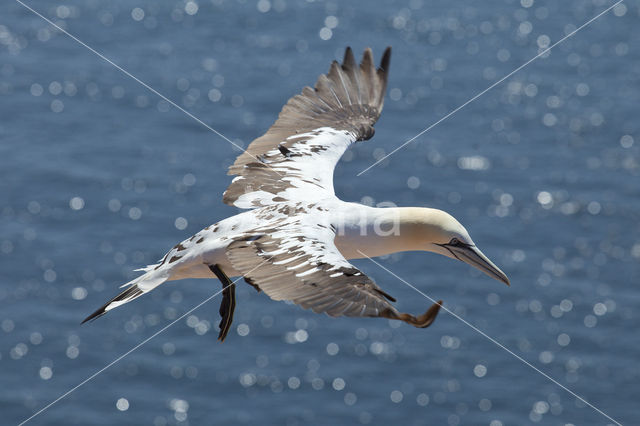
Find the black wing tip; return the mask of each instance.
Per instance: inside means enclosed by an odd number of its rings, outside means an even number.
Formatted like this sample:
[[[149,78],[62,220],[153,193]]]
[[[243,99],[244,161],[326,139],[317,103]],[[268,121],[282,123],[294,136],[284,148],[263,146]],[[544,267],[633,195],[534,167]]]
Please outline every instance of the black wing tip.
[[[380,66],[377,70],[381,71],[384,76],[385,82],[389,73],[389,65],[391,62],[391,46],[387,46],[387,47],[382,55],[382,59],[380,61]]]
[[[387,46],[383,54],[380,65],[380,68],[385,74],[388,73],[389,69],[390,62],[392,49],[391,46]]]
[[[392,302],[397,302],[397,300],[392,296],[387,293],[381,289],[377,288],[374,288],[375,291],[386,298],[388,300]]]
[[[351,62],[351,59],[353,59],[355,63],[355,59],[352,48],[349,46],[347,46],[345,50],[345,52],[343,60],[343,64],[348,64],[346,63]]]
[[[373,60],[373,53],[371,48],[370,47],[366,47],[363,52],[362,58],[360,64],[361,68],[365,69],[370,68],[375,68],[375,66]]]
[[[389,68],[392,50],[392,46],[387,46],[384,51],[380,64],[379,69],[386,73],[388,72]],[[344,58],[343,56],[342,66],[348,66],[355,62],[355,58],[351,47],[347,46],[345,49]],[[364,52],[363,56],[373,57],[373,53],[371,48],[367,47]]]

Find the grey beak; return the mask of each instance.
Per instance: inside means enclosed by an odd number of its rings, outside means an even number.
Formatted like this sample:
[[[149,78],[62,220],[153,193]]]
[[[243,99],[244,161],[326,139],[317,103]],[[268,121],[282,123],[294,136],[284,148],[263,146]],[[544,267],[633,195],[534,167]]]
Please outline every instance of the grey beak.
[[[480,270],[491,277],[504,283],[510,285],[509,279],[503,271],[502,271],[490,260],[474,245],[464,245],[444,245],[449,250],[460,260]]]

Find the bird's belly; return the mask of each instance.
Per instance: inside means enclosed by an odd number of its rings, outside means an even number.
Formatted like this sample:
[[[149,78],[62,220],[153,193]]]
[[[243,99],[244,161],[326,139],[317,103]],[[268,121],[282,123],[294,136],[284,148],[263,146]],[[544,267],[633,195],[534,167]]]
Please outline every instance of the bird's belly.
[[[190,278],[216,278],[215,274],[210,270],[209,265],[218,265],[227,276],[232,277],[240,275],[232,266],[226,255],[226,244],[203,252],[199,256],[195,256],[188,261],[180,264],[171,275],[169,280],[176,280]]]

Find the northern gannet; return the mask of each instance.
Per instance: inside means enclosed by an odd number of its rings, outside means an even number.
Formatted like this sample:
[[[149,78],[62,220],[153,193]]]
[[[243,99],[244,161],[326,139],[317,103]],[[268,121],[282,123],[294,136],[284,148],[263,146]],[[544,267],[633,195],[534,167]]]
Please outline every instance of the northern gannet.
[[[442,302],[438,302],[418,317],[400,312],[390,303],[396,300],[350,263],[348,259],[380,256],[396,252],[420,250],[433,252],[465,262],[508,285],[508,277],[477,248],[466,229],[450,214],[437,209],[405,207],[395,208],[376,208],[340,200],[334,195],[333,170],[343,153],[353,143],[370,139],[374,134],[374,125],[382,110],[388,75],[391,49],[387,48],[376,70],[371,49],[365,49],[360,66],[356,63],[351,49],[347,47],[342,65],[334,60],[327,74],[319,77],[314,88],[306,87],[286,103],[273,126],[262,136],[252,142],[229,169],[228,174],[236,176],[223,194],[223,201],[246,211],[209,226],[173,247],[158,263],[140,269],[144,274],[123,285],[126,289],[84,320],[89,321],[150,291],[167,281],[189,278],[218,278],[224,285],[219,340],[223,341],[229,331],[235,306],[235,287],[229,277],[242,276],[246,282],[275,300],[288,300],[317,313],[324,312],[331,316],[381,317],[403,321],[418,327],[427,327],[434,321]]]

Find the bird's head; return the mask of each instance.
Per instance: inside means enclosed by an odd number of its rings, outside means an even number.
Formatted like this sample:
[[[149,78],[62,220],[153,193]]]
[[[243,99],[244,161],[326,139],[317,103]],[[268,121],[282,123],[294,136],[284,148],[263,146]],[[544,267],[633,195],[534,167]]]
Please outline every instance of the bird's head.
[[[413,238],[422,250],[431,251],[455,259],[462,261],[482,271],[491,277],[509,285],[509,280],[505,273],[483,254],[473,241],[468,232],[453,216],[443,211],[435,209],[420,208],[407,211],[411,225],[410,233],[413,233]]]

